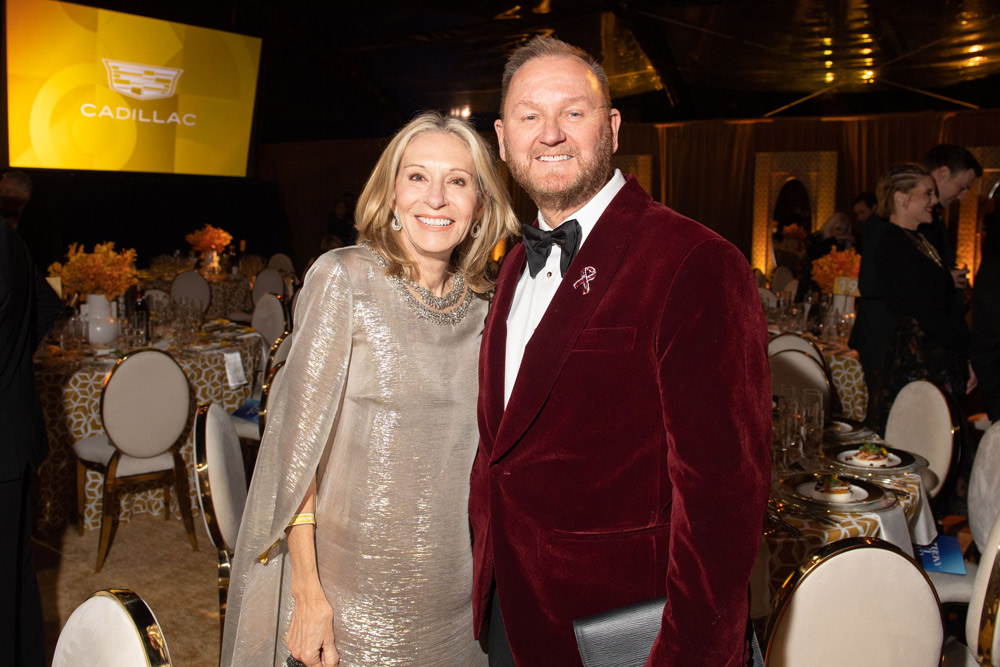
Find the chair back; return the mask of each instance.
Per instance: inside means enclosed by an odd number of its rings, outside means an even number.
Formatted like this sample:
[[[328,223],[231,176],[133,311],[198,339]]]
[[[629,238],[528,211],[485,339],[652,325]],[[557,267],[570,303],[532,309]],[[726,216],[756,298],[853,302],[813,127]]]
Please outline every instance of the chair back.
[[[175,277],[170,286],[170,296],[175,302],[185,297],[200,305],[202,312],[208,311],[211,299],[211,289],[204,276],[193,270],[187,270],[180,273]]]
[[[848,664],[930,666],[939,665],[943,641],[943,625],[938,597],[926,574],[913,560],[892,544],[875,538],[849,538],[824,547],[796,570],[775,595],[765,633],[765,663],[771,667],[830,667]]]
[[[264,370],[264,378],[268,377],[272,368],[273,368],[279,363],[284,362],[287,358],[291,346],[292,338],[292,332],[287,331],[279,335],[272,345],[268,353],[267,361]]]
[[[971,469],[968,496],[968,514],[970,530],[980,553],[985,555],[989,533],[1000,512],[1000,422],[992,425],[981,438]]]
[[[149,458],[166,452],[186,435],[193,399],[191,388],[185,372],[169,354],[160,350],[147,348],[131,352],[120,359],[105,380],[101,396],[100,412],[104,428],[110,441],[125,454],[139,458]]]
[[[767,287],[768,283],[767,279],[763,272],[758,268],[754,267],[753,272],[755,279],[755,281],[758,287]]]
[[[283,361],[274,365],[270,372],[265,378],[262,388],[258,418],[259,432],[262,439],[266,429],[267,413],[267,408],[270,397],[274,395],[280,387],[285,362]]]
[[[785,287],[794,277],[792,272],[787,266],[778,266],[773,273],[771,281],[771,289],[777,294],[783,293]]]
[[[264,340],[265,347],[269,350],[280,335],[286,331],[287,324],[284,305],[276,294],[266,294],[261,297],[255,305],[251,320],[251,326],[260,333]]]
[[[285,295],[285,282],[281,273],[275,268],[268,267],[261,270],[255,277],[252,292],[252,300],[255,306],[258,302],[265,294],[272,293],[281,296]]]
[[[235,546],[247,494],[247,484],[238,434],[230,416],[218,403],[203,403],[199,407],[196,419],[196,437],[195,448],[199,501],[207,533],[216,548],[231,553]]]
[[[799,282],[798,279],[792,279],[786,283],[784,287],[780,292],[785,302],[794,301],[798,291]]]
[[[791,349],[802,351],[807,354],[823,366],[826,367],[827,363],[825,358],[818,346],[812,341],[794,333],[789,333],[780,334],[771,339],[768,344],[768,348],[767,352],[769,356],[781,351]]]
[[[800,396],[803,389],[818,389],[823,396],[824,415],[831,415],[831,387],[824,367],[809,354],[798,349],[784,349],[768,357],[773,393],[777,394],[782,386],[795,387]]]
[[[171,662],[168,648],[154,613],[138,595],[128,589],[110,589],[95,592],[74,610],[60,632],[53,656],[52,667],[76,667],[80,665],[100,665],[104,667],[132,667],[139,665],[154,667],[169,667]]]
[[[1000,549],[1000,517],[994,519],[985,546],[981,551],[981,558],[971,592],[966,620],[966,644],[972,656],[977,658],[979,664],[1000,667],[1000,627],[998,627],[998,606],[1000,606],[1000,560],[997,556]]]
[[[284,253],[275,253],[268,260],[267,266],[289,274],[295,274],[294,264],[290,256]]]
[[[169,305],[171,297],[168,293],[162,290],[153,288],[155,289],[148,289],[144,291],[144,298],[151,310],[155,313],[163,313]]]
[[[763,306],[767,308],[773,308],[777,306],[777,295],[765,287],[761,286],[758,290]]]
[[[909,383],[898,393],[891,407],[885,430],[885,440],[888,444],[924,456],[929,462],[928,469],[937,477],[926,489],[930,496],[934,497],[939,493],[957,464],[959,427],[948,398],[936,385],[925,380],[918,380]]]

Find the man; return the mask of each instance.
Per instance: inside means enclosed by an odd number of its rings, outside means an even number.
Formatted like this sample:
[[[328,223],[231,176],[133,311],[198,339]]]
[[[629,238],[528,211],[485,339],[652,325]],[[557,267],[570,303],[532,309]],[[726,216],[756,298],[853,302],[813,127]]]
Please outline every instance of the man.
[[[26,245],[36,265],[44,269],[53,262],[62,260],[67,250],[61,231],[52,219],[42,214],[33,206],[28,212],[27,221],[25,221],[25,210],[32,196],[32,180],[26,173],[19,171],[7,171],[0,179],[0,217],[4,218],[20,236]]]
[[[0,507],[4,507],[0,532],[5,538],[5,547],[0,552],[0,665],[43,665],[45,660],[41,609],[37,584],[30,551],[30,520],[28,510],[28,485],[30,474],[40,465],[47,451],[47,440],[40,403],[35,386],[32,356],[39,341],[52,325],[60,310],[60,301],[36,267],[24,243],[6,220],[0,217],[0,435]]]
[[[859,246],[864,233],[865,223],[874,212],[877,204],[877,198],[873,191],[863,191],[852,201],[852,208],[855,218],[852,226],[852,230]]]
[[[1000,422],[1000,209],[987,215],[984,221],[983,259],[976,275],[972,299],[972,318],[970,352],[972,364],[979,383],[984,406],[991,423]]]
[[[945,217],[952,203],[962,200],[976,178],[982,176],[983,170],[982,166],[968,150],[961,146],[945,144],[941,144],[931,148],[924,159],[924,164],[934,179],[938,190],[939,206],[935,208],[933,222],[920,225],[918,229],[937,249],[945,267],[950,268],[955,287],[960,290],[968,287],[968,269],[955,267],[955,253],[947,227]]]
[[[484,332],[480,366],[480,448],[472,474],[470,516],[474,533],[474,605],[477,633],[490,612],[491,664],[553,667],[581,664],[573,634],[572,620],[667,595],[661,626],[648,665],[744,665],[748,579],[758,546],[770,475],[770,387],[766,353],[766,327],[750,267],[737,249],[706,228],[653,201],[633,179],[611,169],[621,117],[611,106],[606,74],[588,54],[556,39],[539,37],[514,53],[505,68],[500,118],[495,124],[502,159],[539,208],[538,228],[525,225],[526,244],[516,244],[504,262]],[[544,246],[543,231],[551,228],[563,246]]]

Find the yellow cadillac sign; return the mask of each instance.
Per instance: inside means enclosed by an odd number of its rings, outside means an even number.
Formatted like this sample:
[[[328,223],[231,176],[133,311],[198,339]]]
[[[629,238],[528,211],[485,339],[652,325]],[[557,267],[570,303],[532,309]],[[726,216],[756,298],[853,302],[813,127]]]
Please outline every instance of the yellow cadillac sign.
[[[261,46],[258,38],[49,0],[8,0],[6,4],[9,164],[16,167],[136,171],[245,176]]]

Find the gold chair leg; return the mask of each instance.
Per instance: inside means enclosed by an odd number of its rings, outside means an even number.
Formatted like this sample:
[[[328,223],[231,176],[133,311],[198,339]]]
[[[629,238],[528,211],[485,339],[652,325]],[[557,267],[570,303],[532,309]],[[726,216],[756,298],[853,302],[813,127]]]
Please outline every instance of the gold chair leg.
[[[169,521],[171,517],[170,506],[171,480],[168,479],[163,485],[164,503],[164,520]]]
[[[224,549],[219,549],[218,554],[218,575],[219,597],[220,621],[220,642],[221,642],[224,629],[226,614],[228,592],[231,570],[231,561],[229,553]]]
[[[174,477],[174,483],[180,512],[190,541],[194,550],[197,551],[198,549],[191,509],[191,502],[188,491],[188,485],[186,469],[183,459],[176,446],[173,451],[175,464]]]
[[[83,536],[85,525],[86,491],[86,468],[80,459],[77,459],[77,528],[79,535]]]
[[[117,528],[119,509],[119,500],[117,491],[113,480],[109,481],[106,477],[103,497],[102,518],[97,561],[95,572],[100,572],[106,559]]]

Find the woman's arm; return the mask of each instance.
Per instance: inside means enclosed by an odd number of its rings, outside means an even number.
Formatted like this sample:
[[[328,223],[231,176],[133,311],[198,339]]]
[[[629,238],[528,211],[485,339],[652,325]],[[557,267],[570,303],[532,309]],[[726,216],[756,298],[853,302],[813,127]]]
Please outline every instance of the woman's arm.
[[[333,612],[320,582],[317,566],[314,523],[301,523],[287,528],[288,554],[291,571],[291,590],[294,601],[293,616],[285,639],[292,656],[308,666],[332,667],[340,662],[334,645]],[[298,515],[314,513],[316,502],[316,482],[313,478],[298,511]]]

